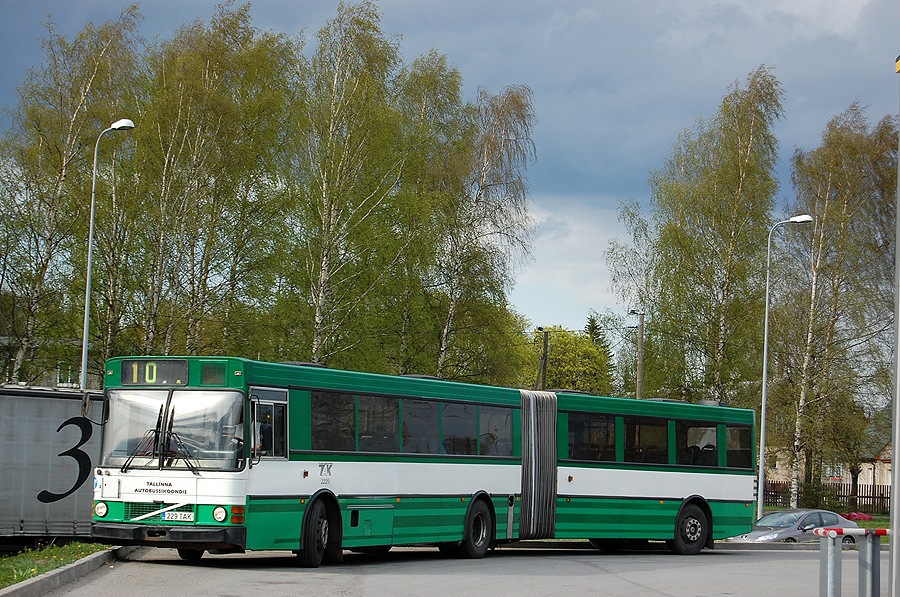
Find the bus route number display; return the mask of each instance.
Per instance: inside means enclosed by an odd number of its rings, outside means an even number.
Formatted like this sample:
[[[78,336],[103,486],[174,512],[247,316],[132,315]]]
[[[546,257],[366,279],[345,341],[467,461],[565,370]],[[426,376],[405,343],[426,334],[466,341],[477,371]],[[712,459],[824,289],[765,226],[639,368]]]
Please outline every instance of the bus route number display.
[[[121,380],[122,385],[188,385],[188,362],[184,360],[161,360],[139,359],[127,359],[122,361]]]

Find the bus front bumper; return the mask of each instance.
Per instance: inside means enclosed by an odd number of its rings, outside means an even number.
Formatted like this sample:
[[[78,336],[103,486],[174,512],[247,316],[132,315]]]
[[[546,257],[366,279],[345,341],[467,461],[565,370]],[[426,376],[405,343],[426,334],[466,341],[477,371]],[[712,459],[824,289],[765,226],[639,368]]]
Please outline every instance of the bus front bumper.
[[[119,545],[141,545],[145,546],[201,549],[208,550],[243,551],[246,544],[246,527],[240,526],[222,527],[200,526],[178,526],[138,525],[123,523],[103,523],[93,522],[91,529],[92,539],[105,543]]]

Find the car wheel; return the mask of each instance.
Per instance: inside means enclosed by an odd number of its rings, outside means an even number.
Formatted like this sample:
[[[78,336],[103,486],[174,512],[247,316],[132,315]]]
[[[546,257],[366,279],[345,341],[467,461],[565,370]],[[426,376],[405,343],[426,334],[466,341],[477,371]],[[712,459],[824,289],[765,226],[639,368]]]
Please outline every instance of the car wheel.
[[[782,541],[785,543],[797,543],[797,539],[793,537],[789,537],[785,539]]]
[[[842,538],[842,543],[845,544],[853,544],[855,543],[855,539],[853,536],[847,535],[843,535]]]

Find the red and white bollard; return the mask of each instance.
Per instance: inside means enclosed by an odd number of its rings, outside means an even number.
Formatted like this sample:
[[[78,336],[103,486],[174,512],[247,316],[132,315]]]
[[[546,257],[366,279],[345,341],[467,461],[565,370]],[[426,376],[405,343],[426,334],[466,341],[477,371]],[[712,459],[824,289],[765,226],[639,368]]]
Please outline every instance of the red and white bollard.
[[[888,529],[840,528],[815,528],[813,533],[820,538],[820,597],[838,597],[841,592],[841,548],[844,536],[850,535],[861,538],[859,542],[859,573],[858,584],[860,597],[880,597],[880,538],[889,534]]]

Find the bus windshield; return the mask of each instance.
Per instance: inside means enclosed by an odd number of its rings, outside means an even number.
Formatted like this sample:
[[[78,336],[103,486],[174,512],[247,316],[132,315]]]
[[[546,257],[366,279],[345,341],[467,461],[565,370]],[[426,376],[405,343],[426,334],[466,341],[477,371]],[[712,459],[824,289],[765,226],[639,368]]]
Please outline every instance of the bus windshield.
[[[187,390],[119,389],[109,391],[110,418],[105,427],[101,461],[103,466],[120,467],[125,472],[133,468],[163,468],[186,469],[196,473],[202,470],[237,470],[244,466],[244,435],[243,398],[239,392],[230,390]]]

